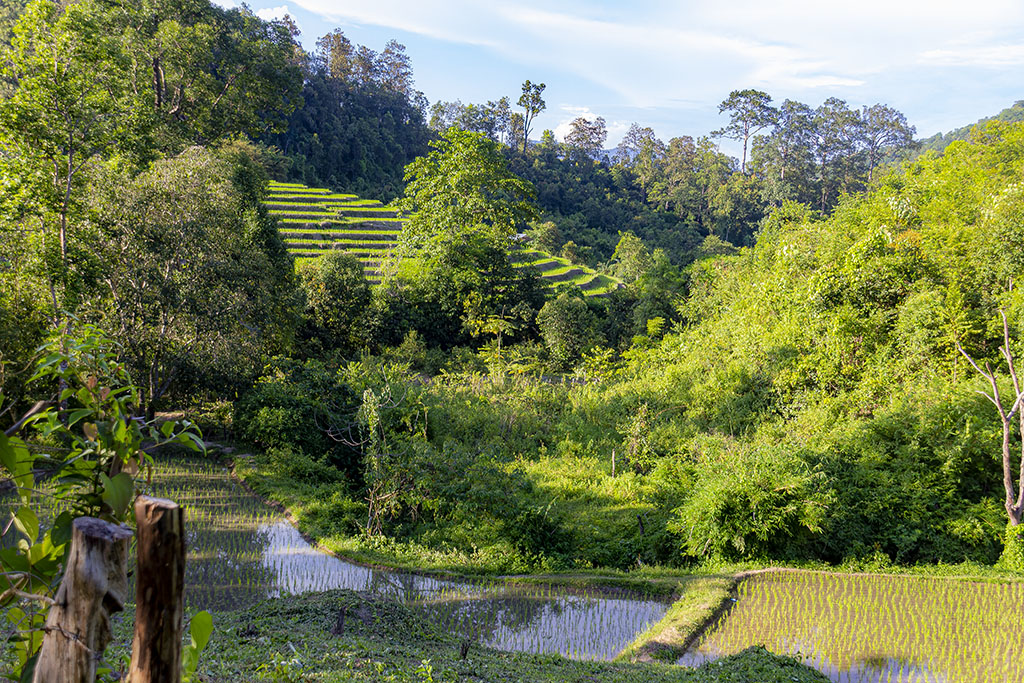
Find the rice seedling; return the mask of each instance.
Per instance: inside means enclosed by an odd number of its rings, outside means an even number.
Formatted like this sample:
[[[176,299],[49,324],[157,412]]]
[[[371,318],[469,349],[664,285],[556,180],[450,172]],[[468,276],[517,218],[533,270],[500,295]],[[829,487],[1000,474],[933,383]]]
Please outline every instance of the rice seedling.
[[[560,654],[579,659],[611,659],[639,633],[662,617],[667,608],[665,604],[629,594],[609,596],[594,591],[492,581],[450,580],[402,572],[373,569],[349,563],[313,548],[287,520],[237,483],[226,468],[206,460],[175,459],[158,463],[148,493],[174,500],[185,506],[188,561],[186,572],[186,603],[189,608],[224,612],[241,610],[269,597],[342,589],[355,590],[394,600],[420,611],[449,630],[475,642],[505,650]],[[54,517],[59,511],[55,504],[49,512]]]
[[[1019,615],[1024,608],[1024,582],[985,583],[933,578],[789,572],[776,572],[748,579],[740,584],[737,602],[679,662],[691,666],[759,644],[776,653],[793,655],[837,681],[863,683],[914,683],[956,681],[962,683],[1024,680],[1024,634],[1011,626],[1005,615]]]

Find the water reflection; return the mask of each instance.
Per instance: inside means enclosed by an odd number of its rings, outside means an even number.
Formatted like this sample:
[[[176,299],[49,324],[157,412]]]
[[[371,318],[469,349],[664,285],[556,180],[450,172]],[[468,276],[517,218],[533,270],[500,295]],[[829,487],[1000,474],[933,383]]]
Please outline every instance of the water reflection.
[[[339,589],[361,591],[400,601],[428,613],[432,620],[472,640],[500,649],[558,654],[587,659],[611,659],[639,633],[664,615],[668,605],[635,596],[572,592],[547,586],[457,581],[364,567],[328,555],[310,546],[290,523],[234,482],[225,470],[203,462],[162,465],[163,472],[154,482],[154,493],[186,504],[186,528],[189,553],[186,575],[186,601],[192,607],[219,611],[241,609],[267,597]]]

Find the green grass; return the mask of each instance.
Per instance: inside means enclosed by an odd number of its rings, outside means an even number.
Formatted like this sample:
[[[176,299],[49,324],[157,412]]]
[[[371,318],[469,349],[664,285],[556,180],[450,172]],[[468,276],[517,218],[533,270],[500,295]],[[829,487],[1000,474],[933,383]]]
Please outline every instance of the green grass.
[[[664,618],[643,633],[619,655],[618,659],[628,661],[648,661],[652,660],[675,661],[693,644],[703,631],[730,603],[737,581],[733,576],[694,576],[680,580],[681,595],[669,609]]]
[[[573,661],[560,656],[502,652],[473,645],[461,656],[462,641],[410,607],[342,590],[267,600],[243,611],[215,614],[213,638],[200,658],[198,678],[207,681],[363,681],[407,683],[451,682],[464,683],[825,683],[828,679],[792,659],[774,656],[758,648],[695,670],[657,663]],[[133,608],[129,605],[125,613],[114,619],[114,640],[105,655],[108,662],[120,662],[129,654]],[[340,611],[346,613],[340,634],[334,633]]]

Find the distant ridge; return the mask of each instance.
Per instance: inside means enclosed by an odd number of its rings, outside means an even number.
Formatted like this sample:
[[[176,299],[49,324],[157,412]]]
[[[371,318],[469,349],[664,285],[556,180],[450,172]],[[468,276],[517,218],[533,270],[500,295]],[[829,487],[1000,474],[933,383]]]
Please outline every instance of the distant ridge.
[[[394,210],[374,200],[364,200],[353,194],[336,193],[324,188],[313,188],[301,184],[270,181],[266,202],[269,212],[278,219],[280,232],[290,253],[300,261],[314,259],[334,249],[341,249],[355,256],[362,262],[367,280],[374,284],[381,282],[381,265],[397,242],[403,223]],[[619,280],[536,249],[516,248],[510,256],[516,267],[535,267],[546,285],[552,289],[567,284],[577,285],[585,296],[604,296],[623,284]]]
[[[919,152],[933,151],[941,152],[954,141],[967,139],[972,128],[977,125],[996,120],[1010,123],[1024,121],[1024,100],[1018,100],[1010,107],[1004,109],[994,116],[983,118],[973,124],[959,128],[944,134],[939,133],[919,141]]]

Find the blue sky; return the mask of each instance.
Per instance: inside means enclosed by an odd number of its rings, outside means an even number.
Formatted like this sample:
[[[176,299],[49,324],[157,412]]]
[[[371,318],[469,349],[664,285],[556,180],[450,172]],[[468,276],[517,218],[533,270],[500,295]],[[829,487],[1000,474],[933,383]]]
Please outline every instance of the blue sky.
[[[788,97],[815,106],[830,96],[840,97],[854,107],[882,102],[903,112],[922,138],[970,123],[1024,98],[1024,0],[716,0],[639,0],[627,3],[604,0],[371,0],[251,0],[248,5],[265,19],[290,14],[301,27],[303,44],[310,50],[318,36],[338,27],[354,42],[380,50],[391,37],[404,44],[414,66],[416,85],[431,100],[489,101],[507,95],[515,102],[525,79],[546,83],[547,110],[537,119],[536,130],[550,128],[561,134],[575,116],[603,116],[609,124],[609,146],[615,145],[632,121],[651,127],[664,140],[679,135],[704,135],[725,123],[716,108],[732,89],[755,88],[768,92],[778,104]],[[232,0],[214,0],[227,7],[238,4]]]

